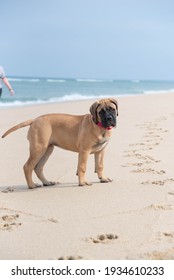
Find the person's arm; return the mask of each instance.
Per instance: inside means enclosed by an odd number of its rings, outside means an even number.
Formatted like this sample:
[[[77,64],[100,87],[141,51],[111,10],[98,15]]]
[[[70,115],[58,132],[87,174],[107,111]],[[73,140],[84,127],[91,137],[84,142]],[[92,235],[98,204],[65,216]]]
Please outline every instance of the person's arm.
[[[8,77],[4,77],[2,80],[3,82],[9,90],[10,91],[10,95],[13,96],[14,94],[14,92],[11,85],[10,84],[7,78]]]

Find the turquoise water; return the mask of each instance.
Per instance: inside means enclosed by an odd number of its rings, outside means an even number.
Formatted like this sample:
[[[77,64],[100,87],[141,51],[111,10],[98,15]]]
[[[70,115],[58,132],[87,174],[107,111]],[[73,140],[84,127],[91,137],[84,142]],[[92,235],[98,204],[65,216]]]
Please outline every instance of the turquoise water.
[[[88,99],[94,98],[96,99],[105,97],[134,95],[141,94],[150,94],[174,91],[174,81],[153,81],[131,80],[127,80],[83,79],[75,79],[53,78],[30,78],[11,77],[9,80],[15,92],[15,96],[11,98],[8,91],[4,85],[3,90],[3,94],[0,100],[0,107],[4,108],[12,106],[22,106],[34,104],[51,103],[66,101]]]

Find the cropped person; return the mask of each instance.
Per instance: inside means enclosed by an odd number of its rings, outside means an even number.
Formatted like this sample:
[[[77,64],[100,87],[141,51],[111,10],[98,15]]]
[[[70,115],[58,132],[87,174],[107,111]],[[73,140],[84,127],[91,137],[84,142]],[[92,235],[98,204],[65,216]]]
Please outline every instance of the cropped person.
[[[10,95],[13,96],[14,94],[13,88],[12,87],[8,80],[8,79],[5,75],[5,74],[4,70],[2,66],[0,66],[0,98],[2,94],[2,82],[3,82],[10,92]]]

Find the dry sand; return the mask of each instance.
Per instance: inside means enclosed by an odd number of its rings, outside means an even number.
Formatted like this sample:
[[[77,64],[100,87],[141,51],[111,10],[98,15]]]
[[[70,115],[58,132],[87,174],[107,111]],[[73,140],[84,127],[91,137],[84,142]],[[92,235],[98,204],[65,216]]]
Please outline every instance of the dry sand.
[[[13,133],[6,138],[0,140],[0,168],[1,172],[0,187],[0,259],[47,259],[86,259],[90,260],[99,259],[174,259],[174,179],[173,162],[174,130],[173,126],[174,120],[174,93],[169,94],[118,98],[119,110],[118,127],[113,130],[112,136],[106,152],[105,161],[105,174],[115,180],[111,183],[105,184],[100,184],[94,171],[93,155],[89,158],[87,175],[88,179],[93,182],[93,186],[78,187],[76,174],[77,154],[56,148],[45,168],[46,177],[61,183],[51,187],[43,187],[33,190],[28,190],[22,168],[28,157],[28,142],[26,138],[28,128],[24,128]],[[47,113],[62,113],[81,114],[88,113],[89,107],[94,101],[80,101],[76,102],[8,109],[0,111],[0,131],[1,135],[10,127],[22,121]]]

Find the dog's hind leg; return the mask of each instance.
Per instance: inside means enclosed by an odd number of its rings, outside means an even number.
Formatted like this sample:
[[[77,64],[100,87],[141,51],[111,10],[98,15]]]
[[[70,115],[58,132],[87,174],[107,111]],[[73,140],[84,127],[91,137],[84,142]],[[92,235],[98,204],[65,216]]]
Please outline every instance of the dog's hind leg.
[[[33,182],[32,177],[32,173],[34,169],[38,163],[44,155],[47,149],[47,147],[43,148],[43,147],[39,149],[32,149],[30,146],[30,155],[28,159],[23,168],[24,170],[25,177],[29,188],[32,188],[30,189],[37,187],[37,185]]]
[[[44,186],[49,186],[54,185],[57,183],[50,181],[48,181],[45,177],[43,173],[43,168],[46,163],[48,159],[52,153],[54,149],[54,145],[49,145],[45,153],[41,158],[35,167],[34,170],[37,176],[42,182]]]

